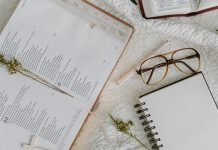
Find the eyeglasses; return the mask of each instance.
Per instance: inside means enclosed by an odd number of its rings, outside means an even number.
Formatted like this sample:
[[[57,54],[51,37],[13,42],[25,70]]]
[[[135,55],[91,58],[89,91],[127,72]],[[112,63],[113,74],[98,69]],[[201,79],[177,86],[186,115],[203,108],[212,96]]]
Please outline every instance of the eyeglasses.
[[[169,65],[173,65],[172,64],[180,71],[185,74],[190,74],[198,72],[200,69],[200,55],[195,48],[183,48],[183,49],[179,49],[165,54],[155,56],[148,59],[142,62],[140,66],[139,70],[136,71],[138,75],[140,75],[145,84],[149,85],[153,85],[157,84],[163,80],[164,80],[167,75],[169,67]],[[166,55],[171,55],[171,59],[167,59]]]

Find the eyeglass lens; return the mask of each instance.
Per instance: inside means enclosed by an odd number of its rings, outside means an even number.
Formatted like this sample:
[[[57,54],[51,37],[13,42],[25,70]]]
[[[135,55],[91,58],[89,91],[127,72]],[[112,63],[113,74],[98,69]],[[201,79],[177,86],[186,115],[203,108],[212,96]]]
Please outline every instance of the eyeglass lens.
[[[168,65],[174,64],[177,69],[182,72],[186,74],[194,73],[195,72],[199,71],[200,67],[200,56],[197,51],[191,48],[185,48],[187,49],[183,49],[172,52],[172,55],[171,60],[167,60],[167,58],[163,56],[156,56],[149,59],[145,61],[141,64],[140,70],[140,74],[143,80],[146,84],[151,85],[156,84],[162,81],[165,77],[168,71]]]

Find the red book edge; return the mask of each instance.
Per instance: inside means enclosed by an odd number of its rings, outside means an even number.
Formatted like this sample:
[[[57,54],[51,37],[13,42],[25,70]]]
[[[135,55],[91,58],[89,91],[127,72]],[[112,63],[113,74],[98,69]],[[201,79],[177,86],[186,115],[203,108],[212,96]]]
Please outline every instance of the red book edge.
[[[211,11],[217,9],[218,9],[218,6],[213,7],[206,9],[196,12],[194,12],[186,14],[178,14],[168,15],[153,17],[146,17],[146,13],[145,13],[143,5],[142,0],[137,1],[139,2],[139,7],[141,11],[143,17],[147,19],[159,19],[163,18],[176,17],[189,17],[204,13],[209,12],[207,11]]]

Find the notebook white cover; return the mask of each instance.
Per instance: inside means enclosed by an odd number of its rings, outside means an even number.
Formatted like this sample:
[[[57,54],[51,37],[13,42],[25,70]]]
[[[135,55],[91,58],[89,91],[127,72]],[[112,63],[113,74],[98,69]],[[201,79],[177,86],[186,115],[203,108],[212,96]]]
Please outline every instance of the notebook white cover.
[[[214,150],[218,149],[218,113],[217,106],[213,98],[202,73],[199,73],[195,75],[174,84],[161,89],[155,92],[153,92],[140,98],[139,102],[146,103],[141,107],[149,109],[146,113],[151,115],[147,120],[154,120],[149,126],[155,126],[154,132],[158,132],[158,135],[154,138],[159,138],[162,140],[157,143],[159,144],[163,144],[163,147],[159,150]]]

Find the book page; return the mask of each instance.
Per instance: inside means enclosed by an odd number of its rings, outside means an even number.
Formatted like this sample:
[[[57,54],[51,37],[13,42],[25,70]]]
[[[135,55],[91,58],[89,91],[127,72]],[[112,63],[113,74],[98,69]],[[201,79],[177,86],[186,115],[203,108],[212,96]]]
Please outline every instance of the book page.
[[[89,106],[93,105],[103,86],[119,58],[132,32],[126,25],[123,28],[118,21],[111,22],[111,26],[108,22],[112,20],[111,17],[102,14],[98,11],[92,8],[86,8],[85,5],[80,8],[75,7],[81,5],[77,2],[85,3],[81,1],[74,1],[74,3],[66,3],[60,0],[21,0],[21,1],[17,9],[2,33],[0,39],[0,52],[9,58],[14,57],[18,59],[25,67],[71,95],[81,100],[86,102]],[[90,14],[84,11],[90,10],[94,14]],[[97,16],[102,17],[103,21],[98,18]],[[106,28],[110,26],[109,30]]]
[[[191,8],[190,10],[190,1],[188,0],[150,0],[148,1],[152,4],[151,5],[153,12],[153,16],[155,16],[170,15],[175,14],[185,14],[189,12],[190,12]],[[147,1],[148,0],[143,0],[143,5],[146,5]]]
[[[197,11],[203,10],[206,9],[213,7],[218,6],[218,0],[192,0],[191,2],[192,8],[194,12]]]
[[[0,68],[0,84],[1,82],[0,91],[0,150],[22,150],[22,144],[30,144],[30,141],[33,134],[39,137],[39,143],[36,144],[47,149],[58,150],[64,150],[69,149],[80,128],[86,117],[89,109],[89,107],[82,103],[78,100],[47,87],[41,84],[18,73],[14,75],[9,75],[4,68]]]

